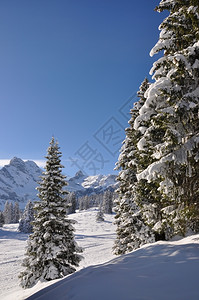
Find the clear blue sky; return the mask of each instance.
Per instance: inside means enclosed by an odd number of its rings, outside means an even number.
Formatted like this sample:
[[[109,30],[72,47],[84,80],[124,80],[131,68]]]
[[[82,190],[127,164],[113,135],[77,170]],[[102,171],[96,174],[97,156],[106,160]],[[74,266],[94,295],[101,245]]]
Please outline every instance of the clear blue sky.
[[[0,0],[0,80],[1,84],[0,93],[0,134],[1,138],[0,159],[11,159],[14,155],[23,159],[43,160],[52,135],[58,140],[63,156],[62,162],[65,167],[65,173],[72,175],[78,170],[78,165],[88,174],[100,173],[104,174],[111,173],[117,160],[122,139],[124,139],[124,128],[128,126],[127,121],[129,108],[135,100],[135,96],[128,102],[129,97],[135,94],[146,75],[150,80],[149,71],[153,62],[157,57],[151,58],[148,53],[157,41],[159,34],[158,27],[166,15],[155,12],[154,7],[160,2],[145,0],[136,1],[130,0]]]

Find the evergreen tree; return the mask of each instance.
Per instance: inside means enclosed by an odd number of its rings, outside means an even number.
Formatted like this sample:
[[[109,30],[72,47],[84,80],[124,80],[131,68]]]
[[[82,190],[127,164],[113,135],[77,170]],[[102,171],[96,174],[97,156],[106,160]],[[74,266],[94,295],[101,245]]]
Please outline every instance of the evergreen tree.
[[[84,197],[80,197],[78,200],[79,205],[79,209],[80,211],[84,209],[84,199],[83,201]]]
[[[113,200],[113,192],[112,192],[108,190],[106,191],[105,191],[103,195],[102,210],[103,212],[108,214],[112,214]]]
[[[16,202],[14,204],[14,216],[13,223],[18,223],[19,222],[20,214],[19,204],[20,203]]]
[[[152,192],[153,196],[145,210],[145,214],[148,218],[147,222],[153,225],[153,230],[160,233],[165,233],[166,238],[170,238],[175,234],[180,234],[184,235],[188,229],[199,231],[199,207],[198,203],[199,195],[199,162],[198,157],[199,135],[199,121],[198,117],[199,107],[199,44],[198,40],[199,34],[199,24],[198,20],[199,10],[199,6],[198,1],[192,0],[162,0],[156,10],[160,12],[168,9],[170,13],[160,26],[161,31],[159,40],[151,52],[151,56],[163,50],[165,55],[155,62],[151,72],[155,81],[146,92],[146,101],[139,111],[139,116],[135,119],[134,128],[139,131],[142,131],[143,135],[137,144],[148,149],[152,160],[147,160],[144,166],[137,175],[141,189],[143,180],[153,187]],[[147,128],[140,127],[140,122],[147,122]],[[141,202],[139,207],[143,207],[145,203]]]
[[[75,213],[76,211],[77,201],[76,196],[74,192],[70,193],[68,196],[68,200],[67,202],[69,206],[68,205],[67,213],[70,214]]]
[[[80,197],[79,200],[79,210],[86,210],[90,208],[90,197],[87,195]]]
[[[5,224],[10,224],[12,221],[12,213],[11,206],[9,202],[10,201],[6,201],[4,208],[4,211],[3,212]]]
[[[198,0],[162,0],[156,10],[161,11],[168,10],[170,13],[160,26],[161,31],[159,41],[151,51],[151,55],[164,50],[164,55],[154,65],[151,71],[155,82],[149,85],[147,81],[142,83],[138,96],[140,99],[131,111],[130,127],[126,129],[126,136],[116,168],[121,169],[118,178],[120,182],[119,193],[119,198],[116,202],[116,213],[117,235],[115,246],[115,253],[124,253],[134,249],[135,238],[132,233],[137,236],[138,223],[146,226],[144,232],[148,232],[149,239],[169,238],[175,234],[185,234],[188,229],[199,231],[199,207],[198,203],[199,185],[199,162],[198,158],[199,128],[198,114],[199,110],[199,44],[198,40],[199,34],[199,24],[198,20],[199,10]],[[141,236],[137,245],[142,244],[145,237]],[[132,218],[136,217],[136,223]]]
[[[97,213],[96,218],[97,223],[98,222],[100,222],[104,221],[104,215],[101,209],[101,207]]]
[[[117,226],[116,233],[116,238],[114,248],[113,247],[115,254],[124,254],[135,249],[148,242],[154,242],[154,236],[150,229],[145,222],[144,218],[143,218],[139,207],[136,203],[137,198],[135,186],[138,184],[137,181],[136,174],[142,167],[146,158],[146,154],[143,149],[139,150],[138,147],[138,141],[142,136],[142,130],[135,130],[134,125],[135,120],[139,115],[139,111],[146,100],[144,96],[145,92],[149,86],[149,82],[146,78],[141,85],[138,93],[139,101],[136,103],[131,111],[131,118],[129,122],[129,126],[126,130],[126,138],[123,144],[116,168],[120,170],[118,177],[120,184],[117,191],[119,196],[115,201],[115,210],[116,214],[115,218],[115,222]],[[139,125],[146,129],[146,122],[143,120],[138,120]]]
[[[62,173],[61,156],[57,141],[56,143],[52,137],[46,158],[45,172],[43,172],[42,180],[38,188],[40,201],[36,202],[34,208],[36,212],[35,215],[35,220],[33,223],[33,234],[31,234],[28,241],[28,245],[26,253],[26,257],[23,262],[23,265],[26,269],[20,275],[22,287],[27,288],[32,286],[39,280],[44,280],[48,281],[54,279],[62,277],[75,272],[75,267],[79,264],[81,257],[77,252],[81,252],[81,248],[78,247],[74,239],[74,229],[72,225],[74,221],[68,219],[66,213],[67,208],[65,196],[68,192],[63,189],[66,185],[65,177]]]
[[[119,204],[116,205],[116,222],[117,226],[116,233],[116,239],[113,248],[114,253],[117,255],[125,254],[138,248],[147,243],[151,243],[155,241],[154,235],[151,231],[150,227],[149,227],[144,223],[142,215],[135,203],[131,199],[127,199],[123,198],[119,199]]]
[[[3,212],[0,212],[0,227],[4,227],[3,226],[5,223],[4,219],[4,215]]]
[[[84,209],[86,210],[90,208],[90,198],[87,194],[84,198]]]
[[[32,223],[34,220],[34,216],[33,203],[31,201],[27,201],[29,202],[27,203],[22,216],[20,220],[19,221],[19,225],[18,229],[20,232],[27,233],[32,233],[33,231],[33,227]]]
[[[10,223],[12,224],[15,223],[15,219],[14,210],[13,202],[11,202],[9,203],[10,207],[11,215],[11,219]]]

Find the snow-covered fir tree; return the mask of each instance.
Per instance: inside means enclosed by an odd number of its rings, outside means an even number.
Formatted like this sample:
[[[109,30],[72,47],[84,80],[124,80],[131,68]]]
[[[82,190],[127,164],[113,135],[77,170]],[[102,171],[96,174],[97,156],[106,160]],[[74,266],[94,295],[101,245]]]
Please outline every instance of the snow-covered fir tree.
[[[16,201],[14,204],[13,213],[14,217],[13,218],[13,223],[18,223],[20,218],[20,212],[19,203]]]
[[[76,212],[77,202],[76,196],[74,192],[73,192],[69,194],[67,198],[68,207],[67,212],[69,214],[75,213]]]
[[[29,202],[27,203],[22,216],[20,220],[19,219],[19,224],[18,229],[20,232],[27,233],[32,233],[33,231],[33,226],[32,222],[34,221],[34,216],[33,203],[31,201],[27,201]]]
[[[86,210],[90,208],[90,201],[91,197],[88,195],[86,195],[79,198],[79,210]]]
[[[142,84],[138,93],[139,100],[131,111],[131,118],[129,122],[129,126],[126,130],[126,135],[117,164],[116,168],[120,170],[118,177],[120,184],[117,191],[119,196],[115,201],[115,222],[117,226],[116,233],[116,238],[114,246],[114,254],[124,254],[135,249],[148,242],[154,242],[154,235],[145,223],[139,208],[136,204],[135,199],[136,201],[135,187],[137,183],[136,173],[140,166],[142,161],[141,154],[137,147],[137,143],[143,132],[134,129],[134,120],[138,115],[140,107],[142,107],[145,101],[144,94],[149,85],[148,81],[146,78]]]
[[[155,237],[150,228],[150,227],[145,224],[141,213],[139,209],[136,205],[132,200],[128,198],[122,197],[119,202],[116,206],[116,221],[117,227],[116,232],[117,236],[113,248],[113,250],[116,255],[119,255],[127,253],[136,249],[147,243],[151,243],[155,241]]]
[[[104,220],[104,215],[102,210],[100,209],[102,208],[100,208],[96,215],[96,221],[99,222],[103,222]]]
[[[19,222],[20,214],[19,203],[17,202],[14,203],[14,206],[12,202],[6,201],[4,208],[3,215],[4,213],[4,219],[6,224],[17,223]]]
[[[113,192],[112,192],[109,190],[108,190],[104,192],[103,197],[102,208],[103,213],[112,214],[113,202]]]
[[[142,133],[142,137],[138,142],[138,147],[140,151],[144,148],[149,150],[152,161],[148,161],[144,167],[137,175],[138,181],[145,180],[153,187],[153,199],[148,206],[145,206],[145,212],[148,219],[147,222],[153,225],[153,230],[160,233],[164,232],[166,237],[169,238],[176,234],[185,234],[187,230],[191,229],[195,231],[199,231],[199,158],[198,154],[199,144],[199,121],[198,117],[199,109],[199,7],[198,1],[192,0],[162,0],[156,10],[161,11],[168,10],[170,14],[160,25],[160,36],[159,40],[151,52],[151,56],[164,50],[164,56],[158,59],[154,64],[151,72],[155,81],[148,89],[145,94],[146,100],[144,104],[139,110],[139,114],[134,123],[134,128]],[[147,122],[147,127],[143,129],[142,122]],[[154,214],[155,212],[156,218],[154,223]],[[144,202],[139,205],[143,206]]]
[[[120,184],[119,193],[120,199],[116,201],[116,213],[117,235],[115,253],[124,253],[127,243],[122,237],[122,232],[126,231],[125,238],[129,237],[129,242],[134,242],[131,235],[133,226],[127,224],[133,224],[132,215],[141,216],[141,222],[150,228],[150,236],[154,235],[156,239],[164,238],[168,239],[177,234],[184,234],[190,229],[199,232],[199,179],[199,157],[198,153],[199,143],[199,121],[198,117],[199,109],[199,44],[198,40],[199,34],[199,5],[197,0],[162,0],[156,10],[161,11],[168,10],[170,13],[160,26],[160,39],[152,50],[151,55],[164,50],[164,56],[154,63],[151,73],[155,82],[147,86],[143,84],[138,95],[140,99],[131,112],[130,126],[126,131],[126,138],[119,157],[118,168],[122,169],[118,177]],[[127,222],[125,217],[130,210],[132,211]]]
[[[78,253],[82,251],[77,245],[74,238],[74,230],[73,225],[74,221],[68,219],[66,212],[67,211],[66,198],[67,191],[63,188],[67,185],[64,174],[62,174],[61,153],[57,142],[56,143],[53,137],[47,152],[45,171],[40,179],[42,179],[38,188],[40,201],[36,202],[34,208],[36,212],[35,215],[35,220],[33,223],[33,233],[29,236],[26,256],[23,262],[25,269],[20,275],[22,287],[26,288],[31,287],[39,280],[44,280],[48,281],[54,279],[63,277],[74,272],[82,257]]]
[[[145,94],[150,86],[149,82],[146,77],[144,81],[143,81],[137,94],[138,95],[139,101],[135,103],[133,108],[131,111],[131,118],[129,122],[130,127],[126,131],[127,137],[133,146],[133,148],[131,149],[126,148],[128,160],[126,166],[127,170],[135,173],[136,179],[129,187],[128,192],[129,193],[133,194],[133,199],[134,205],[135,211],[135,215],[141,217],[145,225],[149,226],[151,228],[156,224],[159,219],[159,211],[162,209],[160,200],[161,198],[160,192],[157,190],[158,184],[157,182],[150,183],[145,179],[137,180],[137,175],[145,169],[150,164],[154,162],[154,159],[152,155],[153,151],[153,147],[151,145],[148,141],[147,133],[149,128],[150,122],[144,118],[140,118],[140,111],[144,105],[146,100]],[[153,230],[150,236],[154,235],[156,240],[159,240],[165,234],[160,231]],[[139,123],[139,128],[137,129],[136,127]],[[149,207],[151,208],[150,215],[149,212]],[[146,226],[146,231],[150,230]],[[140,243],[142,244],[144,243],[140,239]],[[125,181],[129,179],[124,177]],[[136,203],[137,208],[135,208]],[[144,241],[146,241],[145,236]],[[136,211],[139,210],[139,213]]]
[[[13,202],[10,202],[9,205],[10,205],[11,219],[10,223],[13,223],[11,224],[15,223],[14,209],[14,207]]]
[[[9,224],[12,223],[13,215],[13,207],[9,201],[6,201],[5,204],[3,213],[4,217],[5,224]]]
[[[5,223],[4,216],[3,212],[0,211],[0,227],[4,227],[3,226]]]

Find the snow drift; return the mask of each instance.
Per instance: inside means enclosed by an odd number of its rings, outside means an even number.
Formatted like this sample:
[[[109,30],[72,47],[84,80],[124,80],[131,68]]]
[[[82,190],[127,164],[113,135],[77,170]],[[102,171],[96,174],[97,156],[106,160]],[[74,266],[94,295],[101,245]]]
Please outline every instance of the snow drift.
[[[68,300],[88,300],[92,299],[99,300],[103,299],[126,300],[199,300],[199,235],[186,238],[177,242],[160,242],[148,245],[127,255],[121,256],[107,263],[101,265],[88,267],[46,288],[27,298],[27,300],[47,300],[51,299]]]

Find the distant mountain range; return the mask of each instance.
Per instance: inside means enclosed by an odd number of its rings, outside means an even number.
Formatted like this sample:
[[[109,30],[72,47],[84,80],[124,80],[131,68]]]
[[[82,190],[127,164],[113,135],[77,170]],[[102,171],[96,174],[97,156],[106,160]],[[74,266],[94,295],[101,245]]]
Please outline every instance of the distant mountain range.
[[[75,175],[75,176],[69,179],[68,182],[67,190],[71,192],[74,192],[79,196],[87,194],[95,193],[99,193],[103,192],[108,189],[113,190],[117,187],[118,184],[116,180],[116,175],[102,175],[88,176],[83,174],[82,171],[78,171]]]
[[[38,181],[40,181],[40,177],[42,174],[42,169],[38,167],[34,161],[24,161],[20,158],[14,157],[9,164],[4,166],[0,171],[0,209],[2,210],[6,201],[19,202],[20,208],[24,208],[28,200],[38,200],[36,187],[38,186]],[[69,179],[67,189],[70,192],[75,192],[78,196],[95,193],[100,193],[108,189],[114,190],[118,184],[116,180],[116,175],[103,175],[89,176],[85,175],[79,170],[75,175],[75,176]]]

